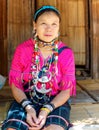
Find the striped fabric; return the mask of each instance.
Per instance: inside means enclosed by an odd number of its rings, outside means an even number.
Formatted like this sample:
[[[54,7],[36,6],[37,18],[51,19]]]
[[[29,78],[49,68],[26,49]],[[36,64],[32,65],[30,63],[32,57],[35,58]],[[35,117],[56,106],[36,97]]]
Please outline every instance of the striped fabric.
[[[7,130],[7,128],[13,128],[17,130],[28,130],[29,125],[26,122],[26,113],[24,109],[22,108],[20,104],[18,104],[15,100],[11,105],[9,110],[7,116],[6,120],[4,121],[2,126],[2,130]],[[44,127],[49,125],[51,124],[55,124],[59,125],[65,129],[63,130],[68,130],[68,129],[71,125],[69,121],[70,114],[70,110],[71,108],[69,104],[70,103],[67,103],[65,104],[60,107],[56,109],[48,115],[46,122],[46,125],[45,123]],[[35,107],[36,112],[39,113],[39,109],[40,110],[42,106],[37,104],[33,103],[33,107]]]

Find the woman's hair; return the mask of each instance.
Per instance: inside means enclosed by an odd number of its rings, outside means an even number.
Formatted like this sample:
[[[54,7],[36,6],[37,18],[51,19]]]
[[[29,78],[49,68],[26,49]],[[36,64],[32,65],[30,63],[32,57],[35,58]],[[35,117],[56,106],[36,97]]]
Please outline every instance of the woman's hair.
[[[57,10],[54,6],[48,5],[44,6],[43,6],[36,11],[34,15],[34,21],[36,22],[39,16],[41,16],[43,13],[48,12],[53,12],[58,16],[60,21],[61,21],[60,13],[59,10]]]

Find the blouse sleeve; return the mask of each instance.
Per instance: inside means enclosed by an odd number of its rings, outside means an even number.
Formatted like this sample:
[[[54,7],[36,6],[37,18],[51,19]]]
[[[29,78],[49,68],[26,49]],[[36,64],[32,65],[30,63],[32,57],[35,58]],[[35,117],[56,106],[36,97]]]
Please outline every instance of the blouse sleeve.
[[[76,94],[76,86],[75,71],[75,64],[73,51],[70,49],[65,49],[60,55],[60,61],[62,74],[62,78],[60,84],[61,91],[62,90],[70,89],[70,95],[73,96],[71,95],[75,96]]]
[[[22,83],[22,76],[23,66],[22,61],[23,63],[22,56],[22,49],[19,45],[16,49],[12,60],[11,67],[9,74],[9,83],[11,87],[12,83],[18,88],[22,90],[23,90]]]

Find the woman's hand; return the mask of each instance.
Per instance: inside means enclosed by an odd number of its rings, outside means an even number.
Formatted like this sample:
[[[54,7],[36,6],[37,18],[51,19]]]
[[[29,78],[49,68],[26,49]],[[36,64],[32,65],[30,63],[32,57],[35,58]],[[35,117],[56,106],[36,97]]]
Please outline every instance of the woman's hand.
[[[48,112],[44,110],[41,110],[38,117],[39,121],[39,126],[41,129],[44,125],[46,121],[47,115],[48,117]]]
[[[40,130],[44,125],[45,124],[48,113],[49,112],[44,111],[46,110],[41,110],[38,117],[37,124],[36,126],[30,127],[29,126],[29,130]]]
[[[38,126],[38,120],[36,116],[36,112],[34,108],[30,107],[32,108],[28,109],[26,108],[27,115],[26,120],[26,121],[29,125],[30,127],[34,127],[34,128]]]

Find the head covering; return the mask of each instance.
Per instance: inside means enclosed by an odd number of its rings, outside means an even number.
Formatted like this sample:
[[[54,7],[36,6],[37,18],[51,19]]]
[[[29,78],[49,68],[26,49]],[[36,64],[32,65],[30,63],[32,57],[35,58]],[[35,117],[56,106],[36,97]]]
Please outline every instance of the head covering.
[[[34,15],[34,21],[36,21],[40,13],[45,12],[47,10],[53,11],[57,13],[56,14],[60,16],[60,12],[53,6],[49,5],[44,5],[46,6],[43,6],[37,10],[35,14]]]

